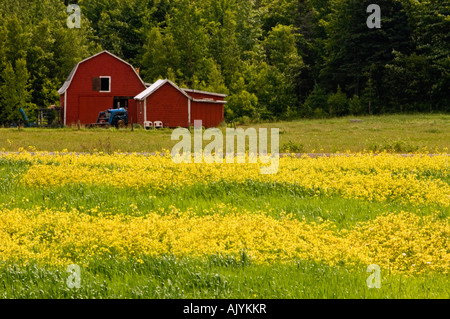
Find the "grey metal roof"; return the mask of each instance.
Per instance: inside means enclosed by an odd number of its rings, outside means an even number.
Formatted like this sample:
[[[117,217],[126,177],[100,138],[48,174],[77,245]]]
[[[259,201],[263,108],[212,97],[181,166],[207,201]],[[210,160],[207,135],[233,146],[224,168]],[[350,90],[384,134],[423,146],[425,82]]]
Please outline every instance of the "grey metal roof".
[[[79,64],[78,62],[72,70],[68,77],[61,88],[58,91],[58,92],[60,95],[64,93],[66,93],[65,92],[69,86]]]
[[[206,94],[214,96],[225,97],[227,97],[227,94],[218,93],[206,91],[191,89],[186,88],[182,88],[182,90],[188,93],[193,93]]]
[[[176,89],[188,98],[192,100],[192,97],[191,97],[187,94],[175,84],[171,81],[167,79],[163,80],[159,79],[149,87],[137,95],[134,99],[139,100],[143,100],[145,99],[156,91],[165,84],[168,83],[170,84]]]

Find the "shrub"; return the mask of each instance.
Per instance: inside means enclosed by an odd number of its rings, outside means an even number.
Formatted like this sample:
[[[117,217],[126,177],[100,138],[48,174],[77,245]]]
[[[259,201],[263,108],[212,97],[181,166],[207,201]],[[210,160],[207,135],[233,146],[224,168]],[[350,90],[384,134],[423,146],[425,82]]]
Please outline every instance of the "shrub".
[[[411,153],[415,152],[419,150],[419,146],[411,144],[410,142],[401,140],[402,139],[398,139],[396,140],[385,140],[380,143],[371,143],[368,147],[368,151],[379,152],[386,151],[390,152],[394,152],[401,153],[399,152],[407,153]]]
[[[327,113],[323,110],[319,108],[316,108],[313,113],[313,117],[316,118],[324,118],[328,117],[328,113]]]
[[[304,147],[303,144],[298,144],[291,141],[286,142],[288,143],[283,144],[280,148],[280,152],[289,153],[299,153],[303,152]]]
[[[340,86],[338,85],[336,93],[330,95],[327,100],[328,105],[329,109],[329,115],[332,116],[340,116],[344,115],[348,113],[348,102],[346,94],[342,92]]]
[[[322,110],[326,110],[328,107],[327,99],[327,95],[325,91],[317,84],[314,87],[313,91],[309,94],[304,103],[303,108],[304,113],[308,114],[312,114],[314,109],[314,113],[316,109]]]
[[[358,115],[362,113],[362,106],[361,101],[358,95],[355,94],[349,101],[348,105],[349,107],[349,113],[353,115]]]
[[[240,124],[247,125],[251,123],[251,120],[249,116],[243,116],[241,117],[237,119],[236,118],[236,122]]]

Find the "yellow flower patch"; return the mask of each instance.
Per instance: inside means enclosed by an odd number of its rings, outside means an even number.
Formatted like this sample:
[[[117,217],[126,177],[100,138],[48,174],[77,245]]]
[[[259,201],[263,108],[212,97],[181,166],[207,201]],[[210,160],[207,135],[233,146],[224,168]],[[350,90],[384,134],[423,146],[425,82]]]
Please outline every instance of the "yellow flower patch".
[[[325,195],[338,194],[346,198],[355,198],[378,201],[393,200],[416,205],[426,205],[433,204],[450,207],[450,185],[440,178],[448,178],[450,173],[449,156],[443,155],[430,156],[424,155],[416,155],[405,157],[393,154],[348,154],[348,156],[339,156],[312,158],[305,156],[301,158],[287,157],[280,158],[280,167],[277,174],[269,175],[260,175],[260,167],[265,164],[215,164],[175,164],[168,154],[153,156],[116,154],[112,155],[97,154],[93,155],[53,154],[42,153],[34,156],[27,153],[15,155],[2,155],[14,160],[25,159],[32,164],[20,182],[31,187],[50,187],[81,183],[92,185],[108,185],[121,188],[128,187],[137,188],[150,187],[156,190],[165,190],[175,187],[183,187],[195,184],[206,184],[219,181],[226,181],[232,183],[243,183],[249,180],[264,183],[276,183],[300,187]]]
[[[330,265],[341,265],[345,266],[377,264],[384,269],[392,272],[409,274],[436,271],[448,273],[450,258],[448,244],[449,226],[446,220],[435,220],[431,217],[419,217],[411,213],[387,214],[349,230],[336,231],[331,223],[309,223],[286,216],[280,219],[270,217],[261,212],[248,212],[221,214],[218,206],[219,213],[202,217],[174,209],[166,215],[151,213],[142,218],[123,215],[100,215],[95,217],[73,210],[69,212],[54,211],[46,209],[24,210],[17,209],[5,210],[0,213],[0,259],[7,262],[19,261],[23,262],[34,261],[45,264],[65,266],[74,263],[86,263],[92,258],[139,258],[143,255],[173,254],[177,256],[201,257],[220,254],[238,256],[245,250],[255,263],[290,262],[301,259],[320,261]]]

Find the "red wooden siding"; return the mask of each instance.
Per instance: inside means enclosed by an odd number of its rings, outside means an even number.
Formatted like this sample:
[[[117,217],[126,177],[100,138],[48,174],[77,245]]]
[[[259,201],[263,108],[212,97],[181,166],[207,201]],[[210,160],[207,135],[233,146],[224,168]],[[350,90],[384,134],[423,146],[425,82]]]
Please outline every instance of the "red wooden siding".
[[[99,112],[103,111],[111,107],[113,103],[113,97],[109,96],[79,96],[78,103],[78,113],[74,109],[72,114],[77,116],[82,124],[89,123],[95,123],[97,119]]]
[[[144,106],[145,102],[143,101],[136,101],[136,108],[137,114],[136,119],[136,123],[143,125],[144,125]]]
[[[224,111],[223,108],[223,104],[215,103],[202,102],[192,101],[191,104],[191,121],[193,124],[194,120],[202,120],[202,125],[207,128],[210,127],[215,127],[219,125],[223,120],[223,115]]]
[[[188,127],[188,98],[169,83],[165,83],[154,93],[147,97],[146,106],[147,104],[147,121],[162,121],[165,128],[166,127]]]
[[[65,94],[61,94],[60,97],[60,107],[62,107],[63,109],[64,105],[64,98]]]

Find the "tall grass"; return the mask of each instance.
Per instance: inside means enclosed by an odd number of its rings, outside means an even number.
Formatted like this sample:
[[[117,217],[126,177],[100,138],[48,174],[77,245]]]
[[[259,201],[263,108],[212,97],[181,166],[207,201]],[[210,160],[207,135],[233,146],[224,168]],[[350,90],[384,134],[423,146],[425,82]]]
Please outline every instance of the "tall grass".
[[[255,265],[250,261],[243,263],[217,256],[212,256],[204,260],[188,258],[178,259],[170,256],[144,257],[142,263],[131,260],[94,260],[86,267],[81,266],[80,279],[80,288],[69,288],[66,283],[69,273],[64,269],[51,269],[32,264],[26,266],[10,265],[0,265],[0,298],[127,298],[169,298],[173,299],[186,298],[201,299],[205,298],[274,299],[306,298],[311,299],[336,298],[449,298],[448,282],[449,276],[433,275],[418,277],[405,277],[389,274],[388,270],[381,272],[381,288],[368,288],[366,280],[370,274],[366,272],[366,267],[348,269],[328,266],[320,263],[300,260],[293,264]]]

